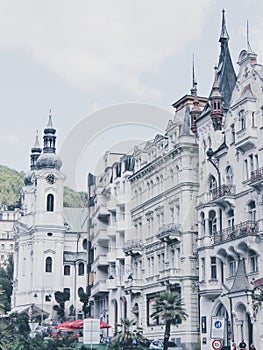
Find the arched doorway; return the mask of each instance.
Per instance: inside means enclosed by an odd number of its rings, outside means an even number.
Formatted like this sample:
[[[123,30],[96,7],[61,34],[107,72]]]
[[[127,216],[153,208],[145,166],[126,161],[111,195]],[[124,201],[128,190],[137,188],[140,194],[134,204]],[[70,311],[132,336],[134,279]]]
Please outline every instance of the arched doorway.
[[[223,345],[222,350],[230,350],[231,348],[231,338],[232,334],[231,327],[230,319],[227,311],[224,305],[220,303],[217,308],[217,310],[215,316],[222,317],[224,318],[224,326],[225,324],[224,331],[224,339],[222,339],[223,343]]]

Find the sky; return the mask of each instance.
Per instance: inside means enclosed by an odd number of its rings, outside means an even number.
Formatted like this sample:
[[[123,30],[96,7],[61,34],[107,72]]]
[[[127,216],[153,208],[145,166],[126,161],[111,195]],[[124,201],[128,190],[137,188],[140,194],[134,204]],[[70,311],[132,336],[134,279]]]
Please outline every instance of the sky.
[[[221,10],[225,9],[227,29],[230,37],[229,45],[236,72],[239,52],[247,47],[247,20],[249,24],[249,44],[258,55],[258,62],[263,63],[262,53],[263,45],[263,2],[258,0],[190,0],[186,1],[172,0],[37,0],[0,0],[0,114],[1,118],[0,139],[0,164],[25,172],[29,170],[29,158],[37,130],[42,144],[43,130],[47,124],[50,109],[54,126],[57,130],[57,149],[64,164],[62,169],[67,177],[68,185],[79,190],[85,190],[87,172],[98,173],[103,165],[102,158],[106,151],[125,152],[130,151],[134,145],[154,138],[158,132],[163,132],[174,113],[172,103],[188,93],[192,85],[192,71],[193,53],[199,95],[205,96],[209,94],[214,76],[214,67],[218,60],[220,46],[218,41],[221,27]]]

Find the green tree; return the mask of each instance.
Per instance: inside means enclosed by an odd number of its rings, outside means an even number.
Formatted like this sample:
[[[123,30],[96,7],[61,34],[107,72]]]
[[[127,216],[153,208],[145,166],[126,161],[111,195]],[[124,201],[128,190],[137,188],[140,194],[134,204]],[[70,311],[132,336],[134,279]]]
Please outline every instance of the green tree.
[[[167,349],[168,342],[170,337],[171,325],[177,325],[179,324],[188,317],[181,298],[180,294],[176,292],[172,292],[164,291],[159,294],[155,299],[153,306],[154,312],[150,315],[155,319],[161,319],[165,322],[164,345],[164,350],[168,350]]]
[[[108,350],[139,350],[149,346],[149,341],[138,332],[134,331],[133,332],[131,328],[137,323],[133,320],[125,319],[121,319],[121,323],[122,327],[123,330],[115,335],[112,340],[108,347]]]
[[[5,313],[11,309],[11,299],[13,287],[12,288],[13,272],[13,259],[12,255],[9,255],[8,262],[6,268],[0,267],[0,287],[4,293],[0,293],[0,304],[2,304],[3,308],[3,313]]]
[[[69,300],[70,300],[70,294],[66,292],[62,292],[58,291],[56,292],[55,293],[55,299],[58,304],[59,305],[54,305],[53,309],[57,312],[58,315],[60,320],[63,321],[64,321],[65,311],[65,302]]]
[[[90,311],[89,298],[89,294],[84,292],[84,291],[81,287],[78,292],[78,295],[80,299],[80,303],[81,302],[83,303],[82,310],[84,314],[84,318],[86,318]]]

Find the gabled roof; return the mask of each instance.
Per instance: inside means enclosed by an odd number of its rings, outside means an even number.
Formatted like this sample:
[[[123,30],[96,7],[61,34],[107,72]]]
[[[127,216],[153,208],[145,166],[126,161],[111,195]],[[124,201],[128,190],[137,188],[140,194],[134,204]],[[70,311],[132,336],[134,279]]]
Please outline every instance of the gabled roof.
[[[235,279],[231,288],[230,293],[234,293],[244,291],[251,290],[251,285],[250,285],[247,277],[245,265],[245,261],[244,259],[240,259],[238,262],[238,265],[236,274]]]

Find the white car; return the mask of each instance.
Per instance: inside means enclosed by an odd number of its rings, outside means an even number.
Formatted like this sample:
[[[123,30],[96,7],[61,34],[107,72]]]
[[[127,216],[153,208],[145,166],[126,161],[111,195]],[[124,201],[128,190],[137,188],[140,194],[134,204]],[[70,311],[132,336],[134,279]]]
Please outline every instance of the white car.
[[[153,340],[150,345],[149,348],[149,349],[156,350],[163,350],[163,341],[161,340]],[[168,346],[167,350],[182,350],[182,348],[175,343],[171,341],[168,341]]]

